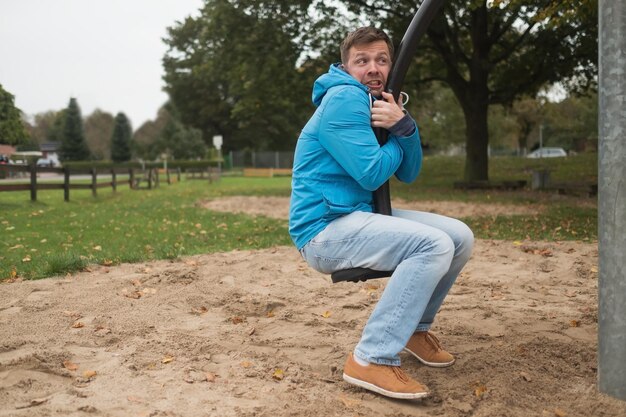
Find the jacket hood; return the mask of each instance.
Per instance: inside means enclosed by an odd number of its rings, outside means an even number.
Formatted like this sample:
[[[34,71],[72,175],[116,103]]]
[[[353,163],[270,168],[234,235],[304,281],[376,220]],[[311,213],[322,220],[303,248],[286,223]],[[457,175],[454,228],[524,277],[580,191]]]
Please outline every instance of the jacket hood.
[[[339,63],[333,64],[329,67],[329,71],[318,78],[315,82],[313,87],[312,100],[315,105],[319,106],[323,98],[331,87],[343,85],[348,85],[357,86],[367,93],[368,91],[367,87],[360,83],[344,70],[340,67]]]

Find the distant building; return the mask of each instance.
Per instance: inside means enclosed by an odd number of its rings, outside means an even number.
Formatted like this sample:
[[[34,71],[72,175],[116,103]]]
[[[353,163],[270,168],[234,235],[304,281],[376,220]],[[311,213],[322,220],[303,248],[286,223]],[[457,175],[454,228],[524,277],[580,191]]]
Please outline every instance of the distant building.
[[[61,142],[49,142],[40,144],[40,151],[43,153],[41,158],[50,161],[55,166],[59,166],[60,164],[59,158],[58,151],[61,145]]]
[[[16,148],[12,146],[0,144],[0,155],[7,156],[5,157],[10,157],[12,154],[16,152]]]

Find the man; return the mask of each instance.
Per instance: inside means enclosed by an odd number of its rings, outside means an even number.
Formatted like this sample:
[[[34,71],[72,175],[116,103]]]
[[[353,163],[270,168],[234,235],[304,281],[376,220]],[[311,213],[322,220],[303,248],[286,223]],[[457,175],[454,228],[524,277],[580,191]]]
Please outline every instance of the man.
[[[435,316],[447,293],[470,256],[474,235],[466,225],[457,220],[431,213],[392,209],[392,217],[373,213],[373,192],[394,174],[400,181],[411,182],[416,178],[421,166],[422,156],[418,129],[414,121],[384,88],[392,65],[393,44],[382,30],[366,27],[350,33],[341,44],[342,64],[331,65],[329,72],[316,79],[313,90],[313,101],[317,109],[302,131],[296,147],[293,173],[289,228],[292,239],[305,260],[315,269],[324,273],[358,267],[394,271],[364,329],[361,339],[346,361],[343,377],[347,382],[390,397],[406,399],[422,398],[429,394],[427,387],[406,375],[400,367],[399,351],[405,350],[427,366],[444,367],[454,364],[454,357],[442,348],[437,338],[429,331]],[[388,142],[380,147],[371,126],[389,129]]]

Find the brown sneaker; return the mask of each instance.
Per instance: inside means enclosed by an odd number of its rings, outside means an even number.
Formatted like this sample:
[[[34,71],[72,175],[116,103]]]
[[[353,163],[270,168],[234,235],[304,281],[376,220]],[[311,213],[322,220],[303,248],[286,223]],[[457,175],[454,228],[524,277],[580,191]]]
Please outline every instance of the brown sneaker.
[[[428,388],[406,375],[402,369],[398,366],[394,366],[380,365],[371,363],[367,366],[360,366],[354,359],[351,352],[346,361],[344,368],[343,379],[347,382],[377,393],[390,397],[400,399],[417,399],[425,397],[429,395]]]
[[[404,350],[411,354],[425,365],[433,367],[445,367],[450,366],[455,362],[455,358],[449,353],[443,349],[438,339],[433,333],[427,331],[414,333],[410,338]]]

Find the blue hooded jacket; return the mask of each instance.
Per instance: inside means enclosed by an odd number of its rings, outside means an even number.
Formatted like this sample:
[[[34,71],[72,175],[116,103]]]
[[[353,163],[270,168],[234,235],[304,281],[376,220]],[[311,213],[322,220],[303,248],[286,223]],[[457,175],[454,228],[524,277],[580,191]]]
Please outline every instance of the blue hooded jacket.
[[[317,109],[303,129],[297,142],[294,159],[289,222],[289,233],[299,251],[331,222],[341,216],[357,211],[373,212],[373,192],[393,175],[403,182],[413,182],[421,169],[422,153],[417,125],[413,134],[404,138],[390,135],[386,144],[380,147],[371,125],[371,106],[368,88],[334,63],[327,73],[319,77],[314,83],[312,99]]]

